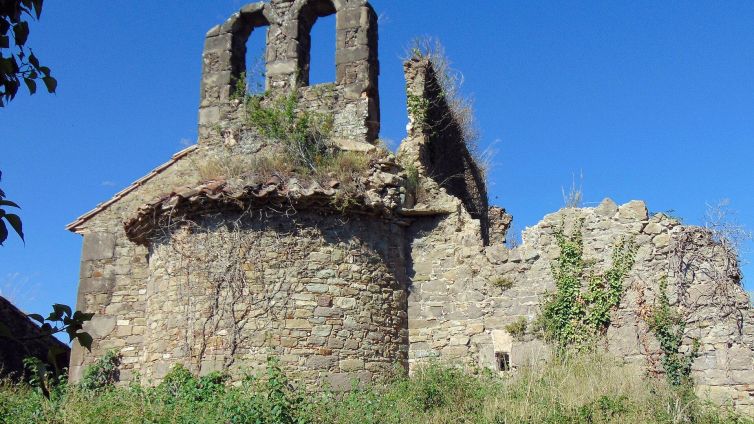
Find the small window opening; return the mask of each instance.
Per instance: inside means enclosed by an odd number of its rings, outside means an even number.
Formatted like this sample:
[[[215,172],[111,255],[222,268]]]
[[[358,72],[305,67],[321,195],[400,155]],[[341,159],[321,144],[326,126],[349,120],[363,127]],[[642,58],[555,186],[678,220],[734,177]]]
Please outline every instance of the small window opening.
[[[510,356],[508,352],[496,352],[495,355],[497,367],[498,371],[510,371],[511,369],[510,360]]]
[[[317,19],[310,32],[311,38],[309,76],[309,85],[336,82],[336,14],[317,18]]]
[[[255,95],[264,93],[266,86],[265,77],[266,79],[266,51],[267,33],[268,27],[256,27],[252,32],[246,44],[245,66],[246,88],[247,94]]]

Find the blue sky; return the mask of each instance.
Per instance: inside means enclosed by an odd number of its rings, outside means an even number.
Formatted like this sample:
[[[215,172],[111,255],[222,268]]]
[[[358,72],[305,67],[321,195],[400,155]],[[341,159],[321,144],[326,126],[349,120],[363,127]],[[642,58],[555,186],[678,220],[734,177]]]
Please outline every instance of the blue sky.
[[[440,38],[456,68],[466,77],[463,91],[474,98],[482,146],[496,151],[489,177],[491,203],[506,207],[513,215],[518,231],[562,206],[561,188],[570,186],[573,174],[583,173],[584,200],[589,206],[608,196],[620,203],[643,198],[652,212],[671,210],[690,224],[702,224],[706,204],[729,198],[740,222],[754,229],[754,165],[754,3],[739,1],[718,2],[642,1],[545,2],[401,0],[373,0],[380,19],[382,137],[398,142],[405,136],[406,114],[401,57],[413,36],[430,35]],[[64,226],[196,140],[198,94],[204,33],[242,6],[240,1],[165,1],[153,2],[46,2],[41,21],[33,25],[29,43],[59,81],[58,94],[21,95],[0,113],[0,170],[4,171],[1,186],[12,200],[20,202],[27,235],[26,246],[13,237],[0,250],[0,290],[26,310],[45,312],[53,302],[75,303],[81,237],[65,231]],[[334,22],[331,18],[315,26],[312,72],[314,80],[325,81],[334,74]],[[744,261],[753,259],[751,243],[745,247]],[[754,267],[746,265],[744,276],[754,276]],[[250,43],[260,47],[259,31]]]

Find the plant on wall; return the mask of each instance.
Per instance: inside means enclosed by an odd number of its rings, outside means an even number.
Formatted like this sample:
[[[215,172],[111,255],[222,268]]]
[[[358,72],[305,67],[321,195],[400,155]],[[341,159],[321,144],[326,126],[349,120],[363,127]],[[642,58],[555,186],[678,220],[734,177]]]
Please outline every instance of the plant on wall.
[[[560,350],[572,347],[580,349],[590,346],[595,337],[604,334],[610,323],[610,314],[619,304],[624,290],[623,281],[635,262],[636,245],[631,238],[621,238],[615,245],[612,255],[612,264],[608,270],[598,275],[583,257],[583,242],[581,232],[582,220],[571,235],[566,235],[562,227],[554,233],[561,253],[551,269],[555,282],[556,290],[547,297],[536,325],[542,332],[546,339],[553,341]]]
[[[649,315],[647,322],[649,328],[658,340],[662,354],[661,361],[668,382],[674,386],[690,386],[692,382],[690,377],[692,364],[698,355],[699,347],[699,342],[694,339],[690,349],[685,352],[681,352],[685,329],[685,320],[678,309],[671,307],[667,292],[667,276],[662,276],[659,282],[659,292],[656,302]]]
[[[263,96],[249,96],[247,100],[248,120],[265,137],[281,142],[293,161],[300,166],[315,172],[320,164],[333,154],[332,149],[328,146],[333,127],[333,118],[332,114],[327,114],[303,110],[299,106],[299,94],[293,90],[289,94],[271,99],[269,105],[263,105]]]

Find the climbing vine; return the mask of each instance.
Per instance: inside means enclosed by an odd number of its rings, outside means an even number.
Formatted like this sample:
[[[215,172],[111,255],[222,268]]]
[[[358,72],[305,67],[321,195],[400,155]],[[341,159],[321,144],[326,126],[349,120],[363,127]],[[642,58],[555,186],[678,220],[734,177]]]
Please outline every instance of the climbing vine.
[[[605,333],[610,323],[610,312],[619,305],[624,290],[623,281],[633,266],[635,260],[636,246],[632,238],[621,238],[614,248],[612,255],[612,266],[605,272],[597,275],[591,267],[591,263],[583,259],[583,241],[581,233],[582,220],[571,235],[566,235],[562,228],[554,233],[561,254],[551,268],[556,290],[549,295],[537,320],[537,326],[548,340],[553,341],[560,350],[570,347],[581,349],[588,347],[595,338]]]
[[[699,347],[699,341],[694,339],[690,349],[686,352],[681,352],[681,348],[685,330],[685,321],[677,309],[670,306],[667,290],[667,276],[662,276],[659,283],[659,293],[657,301],[649,316],[647,321],[649,328],[658,340],[662,352],[661,361],[668,382],[674,386],[690,386],[692,382],[690,375],[693,362],[698,355]]]
[[[414,118],[419,129],[423,131],[427,129],[427,125],[429,105],[429,100],[426,98],[409,92],[407,95],[407,106],[410,116]]]

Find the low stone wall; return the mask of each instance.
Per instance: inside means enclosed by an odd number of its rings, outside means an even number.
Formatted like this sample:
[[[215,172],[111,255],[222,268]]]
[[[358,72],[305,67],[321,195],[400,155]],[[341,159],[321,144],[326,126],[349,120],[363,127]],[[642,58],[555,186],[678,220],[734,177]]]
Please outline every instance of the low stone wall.
[[[366,217],[329,217],[305,212],[290,216],[258,211],[246,217],[225,215],[176,230],[153,244],[149,260],[150,276],[147,288],[147,327],[143,373],[149,381],[158,382],[174,364],[180,363],[201,374],[229,369],[234,376],[262,367],[268,356],[278,356],[283,368],[311,388],[328,384],[337,389],[351,388],[351,380],[370,381],[372,377],[391,373],[394,366],[405,364],[407,341],[405,256],[403,246],[403,227]]]

